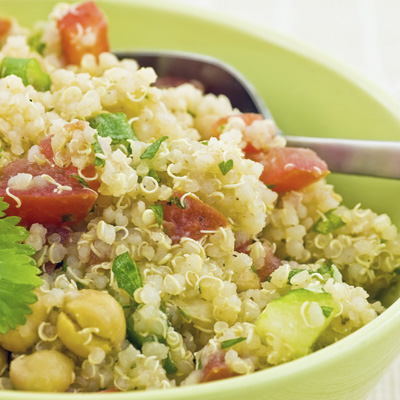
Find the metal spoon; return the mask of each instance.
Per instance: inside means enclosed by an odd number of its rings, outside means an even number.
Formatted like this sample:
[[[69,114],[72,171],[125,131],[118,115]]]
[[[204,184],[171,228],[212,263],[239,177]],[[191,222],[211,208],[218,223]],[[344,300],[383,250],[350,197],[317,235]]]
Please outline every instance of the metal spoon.
[[[159,77],[173,76],[188,80],[196,80],[202,83],[206,93],[223,94],[229,98],[233,106],[237,108],[244,113],[250,112],[262,114],[266,118],[272,119],[270,112],[250,82],[230,65],[211,57],[192,53],[169,51],[127,51],[115,53],[120,58],[133,58],[143,67],[150,67],[154,68]],[[400,142],[394,141],[378,141],[343,139],[290,136],[278,131],[286,137],[288,146],[310,148],[317,152],[319,156],[327,162],[329,169],[333,172],[389,178],[400,179]]]

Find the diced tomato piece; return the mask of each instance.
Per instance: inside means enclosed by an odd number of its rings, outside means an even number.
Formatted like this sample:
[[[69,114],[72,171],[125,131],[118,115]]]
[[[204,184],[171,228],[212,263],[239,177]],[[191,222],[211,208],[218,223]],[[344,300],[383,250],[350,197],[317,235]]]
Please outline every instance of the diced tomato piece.
[[[285,148],[274,148],[270,150],[268,154],[261,152],[251,155],[247,157],[264,165],[264,169],[260,178],[262,182],[269,186],[275,191],[279,193],[301,189],[317,181],[326,176],[329,172],[327,165],[312,149],[283,147]]]
[[[5,18],[1,18],[0,16],[0,38],[1,38],[7,34],[11,28],[12,24],[11,20]]]
[[[233,377],[239,375],[233,371],[229,368],[225,362],[225,357],[223,352],[218,352],[211,355],[209,360],[207,364],[203,370],[203,376],[201,382],[208,382]]]
[[[160,202],[163,206],[163,225],[168,235],[172,239],[173,243],[179,243],[180,239],[184,237],[189,237],[197,241],[207,234],[201,231],[214,231],[221,227],[226,227],[230,225],[223,215],[212,207],[206,204],[194,197],[190,196],[186,196],[183,200],[185,204],[185,208],[180,208],[173,201],[165,202]],[[174,192],[173,198],[181,199],[184,193]]]
[[[267,278],[271,275],[272,272],[278,268],[282,264],[281,260],[274,255],[272,249],[264,242],[263,246],[266,252],[264,260],[264,264],[262,268],[257,270],[257,274],[261,282],[265,282]],[[252,242],[246,242],[239,245],[240,246],[235,246],[235,251],[242,253],[249,254],[248,247]]]
[[[50,136],[40,141],[39,145],[40,151],[50,162],[54,163],[54,153],[51,146],[51,136]],[[92,178],[96,176],[96,169],[94,165],[86,166],[82,171],[82,175],[88,178]],[[90,188],[97,191],[101,183],[96,179],[96,180],[87,179],[87,183]],[[63,169],[67,174],[72,175],[78,175],[78,170],[75,166],[71,165]]]
[[[36,223],[58,226],[80,222],[88,215],[94,204],[97,198],[97,192],[84,187],[76,178],[70,176],[66,169],[60,168],[54,165],[31,163],[25,159],[21,159],[7,164],[0,173],[0,196],[11,206],[5,211],[7,215],[21,217],[21,223],[26,226]],[[33,177],[40,176],[44,174],[48,175],[61,185],[70,187],[72,190],[63,190],[57,191],[57,186],[50,183],[40,187],[36,187],[25,190],[10,190],[10,193],[20,199],[21,205],[19,208],[15,199],[7,193],[8,183],[8,179],[20,173],[31,174]]]
[[[93,1],[87,1],[71,8],[57,23],[61,38],[61,42],[64,56],[67,64],[75,64],[79,65],[84,54],[89,53],[97,56],[103,52],[108,52],[110,49],[108,39],[108,29],[106,19],[104,15]]]
[[[47,230],[46,235],[46,239],[48,239],[51,235],[55,233],[59,235],[60,237],[60,243],[64,245],[65,245],[71,236],[73,232],[71,228],[67,226],[58,226],[60,227],[54,226],[50,226],[46,227]]]
[[[263,120],[263,119],[262,115],[254,113],[245,113],[243,114],[231,115],[224,117],[221,118],[214,123],[211,128],[211,135],[215,137],[219,137],[221,133],[221,129],[224,125],[228,123],[229,119],[233,118],[234,117],[238,117],[242,119],[248,127],[249,126],[255,121],[258,120]],[[248,146],[251,153],[253,148],[255,150],[253,151],[258,151],[250,144],[249,143],[245,150],[245,153]]]

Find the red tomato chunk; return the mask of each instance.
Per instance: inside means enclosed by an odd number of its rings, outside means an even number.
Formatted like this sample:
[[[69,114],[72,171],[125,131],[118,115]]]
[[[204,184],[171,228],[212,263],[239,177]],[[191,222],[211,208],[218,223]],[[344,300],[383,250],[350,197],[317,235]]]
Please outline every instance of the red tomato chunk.
[[[104,15],[93,1],[88,1],[75,6],[60,19],[57,23],[61,38],[62,49],[67,64],[75,64],[79,65],[84,54],[89,53],[97,56],[103,52],[108,52],[110,48],[108,40],[108,29],[106,19]]]
[[[11,20],[4,18],[0,18],[0,38],[4,36],[8,33],[11,28],[12,25]]]
[[[207,364],[203,370],[203,375],[202,382],[208,382],[233,377],[239,375],[233,371],[229,368],[225,362],[225,356],[223,352],[218,352],[211,355],[209,360]]]
[[[276,192],[281,193],[292,190],[297,190],[307,186],[317,181],[326,176],[329,172],[327,164],[322,160],[318,156],[315,152],[309,149],[284,147],[285,148],[274,148],[270,150],[268,154],[262,152],[251,155],[249,158],[260,163],[265,167],[260,178],[262,182],[271,187]]]
[[[181,208],[171,201],[167,202],[160,202],[163,206],[163,216],[164,220],[163,225],[168,235],[172,239],[173,243],[179,243],[180,239],[184,237],[189,237],[197,241],[207,234],[201,231],[212,231],[216,230],[220,227],[226,227],[230,225],[222,214],[218,211],[194,197],[190,196],[186,196],[183,200],[185,204],[185,208]],[[181,199],[184,193],[175,192],[174,197]]]
[[[70,176],[70,171],[53,165],[32,163],[25,159],[21,159],[10,163],[4,167],[0,174],[0,196],[11,206],[5,211],[7,215],[20,217],[22,225],[29,226],[34,223],[40,223],[44,225],[60,226],[64,224],[76,223],[82,221],[90,212],[97,198],[97,192],[84,187],[77,178]],[[20,173],[30,174],[35,177],[45,174],[51,177],[59,184],[71,188],[70,190],[57,190],[57,185],[50,183],[43,186],[35,187],[25,190],[13,190],[9,189],[9,193],[18,198],[21,202],[20,208],[14,198],[7,193],[8,184],[8,180]]]

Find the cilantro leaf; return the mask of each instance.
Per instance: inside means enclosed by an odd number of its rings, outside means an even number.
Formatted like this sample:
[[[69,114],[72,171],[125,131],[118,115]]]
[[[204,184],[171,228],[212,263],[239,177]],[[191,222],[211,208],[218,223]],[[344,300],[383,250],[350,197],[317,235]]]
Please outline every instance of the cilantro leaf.
[[[167,140],[168,138],[168,136],[163,136],[155,141],[154,143],[150,144],[146,150],[144,151],[140,157],[140,159],[152,159],[158,151],[163,141]]]
[[[87,183],[85,179],[84,179],[78,175],[73,174],[69,176],[76,178],[79,181],[81,185],[87,188],[89,188],[89,184]]]
[[[112,145],[124,145],[130,153],[130,145],[128,140],[132,140],[136,141],[138,140],[133,130],[131,125],[128,120],[126,114],[118,112],[120,113],[105,113],[99,114],[87,120],[92,128],[97,130],[98,134],[103,137],[110,137],[112,140]]]
[[[163,207],[161,204],[158,204],[154,205],[150,205],[149,207],[153,212],[155,214],[158,225],[160,228],[163,221]]]
[[[326,235],[339,228],[345,225],[345,223],[342,219],[341,217],[334,213],[335,209],[331,209],[325,213],[325,218],[321,218],[314,224],[312,228],[314,232],[315,232]]]
[[[227,161],[222,161],[222,162],[218,164],[219,168],[224,176],[233,168],[233,161],[234,160],[230,159]]]
[[[114,259],[112,270],[116,278],[119,288],[125,290],[133,299],[134,292],[139,288],[143,286],[143,282],[141,273],[135,262],[130,258],[129,252],[125,252]]]
[[[15,329],[17,325],[25,324],[26,320],[25,315],[33,313],[29,305],[37,302],[37,297],[33,292],[34,288],[42,285],[42,279],[37,275],[41,272],[36,266],[35,260],[31,257],[35,252],[34,248],[21,242],[27,238],[29,234],[25,228],[15,225],[20,222],[20,218],[16,217],[4,217],[4,210],[8,209],[8,204],[0,196],[0,307],[0,334],[6,334],[9,328]]]
[[[241,342],[246,340],[246,338],[244,337],[240,337],[238,338],[226,340],[222,342],[221,343],[221,349],[225,349],[233,346]]]

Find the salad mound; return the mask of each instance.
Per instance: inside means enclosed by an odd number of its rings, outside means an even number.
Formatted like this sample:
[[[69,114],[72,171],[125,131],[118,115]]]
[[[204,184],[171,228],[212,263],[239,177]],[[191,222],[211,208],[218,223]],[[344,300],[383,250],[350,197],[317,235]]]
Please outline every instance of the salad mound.
[[[228,98],[203,92],[201,85],[166,76],[159,82],[153,68],[140,68],[133,59],[120,60],[110,52],[106,17],[93,1],[56,5],[47,22],[39,22],[32,31],[19,26],[15,20],[0,17],[0,389],[51,392],[117,392],[190,385],[248,374],[299,358],[332,344],[355,331],[385,311],[376,294],[398,280],[400,265],[400,235],[386,214],[379,215],[358,205],[351,209],[342,204],[342,198],[325,179],[329,167],[312,150],[286,147],[284,138],[276,135],[273,121],[232,108]]]

